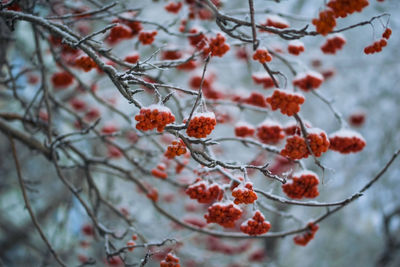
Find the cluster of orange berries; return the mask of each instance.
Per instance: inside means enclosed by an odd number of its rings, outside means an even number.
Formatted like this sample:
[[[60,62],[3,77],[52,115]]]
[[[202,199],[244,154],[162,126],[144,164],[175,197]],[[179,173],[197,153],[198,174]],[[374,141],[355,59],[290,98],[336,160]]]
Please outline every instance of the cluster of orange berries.
[[[345,130],[343,129],[331,134],[329,137],[330,145],[330,149],[341,153],[344,154],[360,152],[365,146],[366,142],[362,136],[356,132],[355,132],[351,130]]]
[[[275,144],[285,137],[281,124],[277,122],[268,119],[264,121],[259,125],[258,125],[256,134],[260,141],[267,144]]]
[[[289,42],[288,47],[288,52],[293,55],[297,55],[296,56],[305,51],[305,49],[304,45],[301,41],[297,40],[293,40]]]
[[[371,54],[376,53],[382,51],[382,48],[386,46],[387,44],[387,40],[389,39],[392,32],[390,28],[386,28],[385,32],[382,34],[382,38],[380,40],[376,41],[371,45],[368,46],[364,48],[364,53],[367,54]]]
[[[293,238],[295,244],[302,246],[306,246],[309,242],[311,240],[314,238],[315,234],[319,228],[319,226],[315,224],[310,222],[309,224],[308,222],[308,228],[305,234],[298,235]]]
[[[168,253],[164,259],[160,262],[160,267],[180,267],[181,265],[179,263],[179,258],[175,256],[171,253]]]
[[[154,167],[151,171],[151,174],[156,177],[161,179],[165,179],[169,176],[168,175],[166,172],[166,165],[162,163],[161,163],[157,165],[155,169]]]
[[[208,204],[213,202],[214,201],[218,200],[219,201],[222,199],[224,192],[222,188],[217,184],[216,183],[208,184],[206,182],[199,180],[194,184],[190,185],[186,190],[185,192],[191,199],[195,199],[200,203]]]
[[[259,84],[263,85],[263,88],[266,89],[272,88],[275,86],[273,80],[268,74],[261,73],[259,74],[253,74],[252,77],[253,81],[257,84]]]
[[[258,61],[262,64],[267,63],[265,62],[270,62],[272,60],[272,56],[271,56],[266,48],[258,48],[254,53],[252,58],[254,59],[252,60]]]
[[[304,91],[308,91],[316,89],[320,87],[324,79],[322,75],[320,73],[313,71],[306,71],[308,72],[297,74],[293,80],[293,85],[298,87]]]
[[[156,31],[142,31],[139,33],[138,40],[144,45],[149,45],[153,43],[158,32]]]
[[[294,160],[298,159],[307,158],[310,154],[307,148],[306,140],[302,136],[295,135],[287,138],[285,147],[280,153],[281,155],[289,158]],[[311,150],[316,157],[320,157],[323,153],[327,151],[330,145],[330,143],[325,132],[317,128],[313,128],[308,130],[307,140],[308,140]]]
[[[63,72],[58,72],[53,74],[51,78],[52,83],[55,88],[59,89],[64,88],[69,86],[73,83],[74,79],[74,77],[69,73],[65,71],[61,71]]]
[[[291,121],[286,124],[284,128],[284,131],[286,135],[300,135],[301,133],[301,129],[300,127],[295,121]],[[311,128],[310,124],[307,122],[305,122],[305,126],[308,128]]]
[[[181,64],[176,67],[179,70],[183,70],[188,71],[196,69],[197,65],[195,60],[190,60],[186,62]]]
[[[319,14],[319,18],[316,18],[312,20],[312,24],[316,26],[316,31],[322,35],[326,35],[332,31],[336,25],[336,22],[335,13],[330,9],[322,11]]]
[[[253,92],[246,98],[240,100],[244,100],[245,103],[256,106],[265,108],[266,106],[267,108],[267,103],[265,98],[263,95],[263,94],[257,92]]]
[[[156,202],[158,201],[158,191],[157,189],[152,187],[148,187],[147,189],[147,193],[146,194],[147,198],[148,198],[153,201]]]
[[[289,93],[285,91],[278,89],[274,91],[273,95],[267,98],[266,100],[271,106],[272,110],[275,110],[280,109],[282,114],[287,114],[285,115],[291,116],[299,112],[300,110],[300,105],[304,104],[305,99],[301,94],[295,93]]]
[[[361,12],[363,8],[365,8],[369,4],[368,0],[330,0],[327,5],[329,8],[319,13],[319,18],[311,20],[316,27],[316,31],[322,35],[326,35],[332,31],[336,25],[336,18],[340,17],[344,18],[349,14],[356,12]]]
[[[318,188],[319,181],[318,176],[314,173],[310,171],[301,171],[303,172],[293,174],[292,181],[282,185],[283,192],[289,197],[295,199],[310,198],[314,198],[319,195]]]
[[[115,44],[124,39],[129,39],[133,37],[132,31],[129,27],[122,24],[118,24],[120,25],[117,25],[110,30],[110,34],[108,35],[107,40],[110,44]]]
[[[263,25],[261,26],[274,27],[280,29],[284,29],[289,27],[290,26],[288,22],[284,19],[281,17],[274,15],[269,15],[267,18],[265,23],[260,25]]]
[[[75,98],[72,98],[69,102],[69,103],[74,110],[79,112],[84,111],[85,111],[87,107],[86,102],[80,99],[73,97]]]
[[[313,153],[316,157],[320,157],[323,153],[327,151],[330,145],[330,143],[327,136],[325,132],[320,129],[314,128],[308,130],[308,133],[307,138],[310,145],[310,147]]]
[[[176,60],[181,58],[182,57],[182,53],[178,50],[176,49],[170,49],[162,52],[162,59],[165,60]]]
[[[129,240],[126,244],[127,248],[128,246],[128,251],[132,252],[133,250],[134,252],[135,247],[132,247],[136,245],[137,244],[133,241],[136,240],[137,240],[137,236],[136,235],[132,235],[132,240]]]
[[[234,227],[235,223],[241,216],[243,212],[242,211],[239,207],[231,202],[225,203],[220,203],[220,202],[214,204],[208,208],[208,214],[205,214],[204,217],[207,221],[207,223],[216,223],[224,227],[230,228]]]
[[[336,54],[337,51],[342,49],[345,44],[346,44],[346,40],[343,35],[337,34],[334,35],[334,36],[327,38],[326,42],[321,47],[322,52],[326,54]]]
[[[88,56],[83,55],[78,57],[77,57],[74,62],[76,67],[78,67],[82,69],[86,72],[87,72],[97,67],[97,65],[94,61],[93,59]]]
[[[130,55],[129,55],[124,58],[124,62],[125,61],[129,63],[134,64],[138,62],[140,57],[141,56],[137,53],[135,53]]]
[[[140,112],[141,113],[135,116],[135,120],[138,121],[136,128],[139,130],[146,131],[151,130],[157,128],[158,133],[164,130],[165,126],[175,121],[175,117],[167,107],[158,105],[152,105],[146,108],[141,108]]]
[[[256,210],[252,218],[247,220],[241,224],[240,229],[242,232],[252,236],[259,235],[261,235],[267,233],[271,227],[270,223],[267,221],[265,221],[265,218],[262,213],[258,210]]]
[[[168,158],[171,159],[175,158],[174,157],[182,155],[186,153],[186,147],[183,141],[182,140],[176,141],[176,140],[171,142],[173,143],[167,147],[167,150],[164,155]]]
[[[335,14],[336,17],[340,17],[344,18],[345,17],[349,14],[351,14],[355,12],[361,12],[365,7],[369,5],[369,4],[368,0],[330,0],[327,5],[328,7],[332,9]]]
[[[244,186],[239,186],[232,190],[232,196],[235,197],[234,202],[236,204],[250,204],[255,203],[253,202],[257,200],[257,196],[256,194],[253,190],[253,185],[251,182],[247,182]]]
[[[203,138],[210,134],[213,130],[216,124],[216,121],[215,114],[211,112],[207,112],[205,113],[200,113],[194,114],[192,118],[189,123],[188,127],[186,131],[187,135],[191,137],[199,138]]]
[[[296,160],[304,158],[307,158],[309,154],[305,140],[302,136],[295,135],[288,138],[287,138],[285,148],[279,153],[283,156],[287,157],[291,159]]]
[[[132,37],[136,36],[143,28],[143,27],[140,21],[138,21],[122,19],[117,18],[112,21],[114,23],[121,23],[129,27],[130,28]],[[135,15],[135,12],[126,12],[122,14],[124,18],[129,18],[133,19]]]
[[[188,37],[190,44],[191,45],[196,48],[200,50],[204,48],[206,45],[208,40],[206,36],[197,29],[195,27],[188,32],[193,35]]]
[[[183,2],[170,2],[164,7],[166,11],[172,13],[177,14],[180,10],[181,9],[183,4],[181,3]]]
[[[230,50],[230,46],[226,42],[225,43],[226,39],[222,34],[218,33],[217,33],[216,37],[211,39],[208,43],[208,47],[207,45],[203,50],[203,52],[206,56],[207,55],[211,52],[211,56],[216,56],[221,57]]]
[[[239,137],[246,137],[253,136],[255,133],[255,127],[245,122],[240,122],[236,124],[235,127],[234,132],[235,130],[235,135]]]

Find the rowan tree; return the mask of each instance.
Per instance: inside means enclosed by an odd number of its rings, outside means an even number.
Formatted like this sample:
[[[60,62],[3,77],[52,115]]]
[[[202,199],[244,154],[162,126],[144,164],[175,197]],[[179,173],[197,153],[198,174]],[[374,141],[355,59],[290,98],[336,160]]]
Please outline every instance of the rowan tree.
[[[1,174],[0,263],[11,266],[265,266],[270,264],[296,266],[346,265],[351,261],[356,266],[396,266],[400,263],[398,238],[400,205],[398,178],[400,169],[393,166],[400,151],[400,117],[397,84],[399,67],[396,31],[400,22],[397,1],[353,0],[304,1],[180,0],[113,1],[91,0],[3,0],[0,4],[0,102]],[[337,259],[339,251],[346,254]]]

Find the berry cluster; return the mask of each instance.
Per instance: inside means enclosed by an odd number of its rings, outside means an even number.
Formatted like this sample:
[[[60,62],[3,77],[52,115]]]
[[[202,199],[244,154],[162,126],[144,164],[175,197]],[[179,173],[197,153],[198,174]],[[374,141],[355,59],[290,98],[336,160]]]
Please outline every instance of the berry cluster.
[[[158,201],[158,190],[152,187],[151,187],[147,189],[147,193],[146,196],[153,201],[156,202]]]
[[[258,210],[256,210],[252,218],[247,220],[241,224],[240,229],[243,232],[251,236],[260,235],[267,233],[271,227],[270,223],[267,221],[265,221],[265,218],[262,213]]]
[[[306,143],[304,138],[298,135],[295,135],[288,138],[287,138],[285,147],[284,148],[280,153],[280,155],[287,157],[293,160],[299,160],[297,159],[307,158],[309,154]]]
[[[51,78],[52,83],[55,88],[60,89],[70,86],[73,83],[74,79],[74,78],[70,73],[63,71],[62,72],[58,72],[53,74]]]
[[[183,141],[181,140],[177,141],[172,141],[172,144],[167,147],[167,150],[164,155],[168,158],[171,159],[175,158],[174,157],[182,155],[186,153],[186,147]]]
[[[273,27],[280,29],[284,29],[289,27],[290,26],[288,22],[288,21],[281,17],[274,15],[268,15],[266,21],[264,24],[261,24],[262,26]]]
[[[115,44],[124,39],[129,39],[133,37],[132,30],[127,26],[120,24],[111,29],[110,32],[110,33],[107,38],[107,42],[111,44]]]
[[[319,226],[315,224],[310,222],[309,224],[308,222],[308,228],[305,234],[298,235],[293,238],[295,244],[302,246],[306,246],[310,240],[311,240],[314,238],[315,234],[319,228]]]
[[[138,53],[134,53],[134,54],[129,55],[124,58],[124,62],[125,61],[132,64],[136,64],[139,60],[140,57]]]
[[[306,71],[308,72],[297,74],[293,80],[293,85],[298,87],[304,91],[308,91],[319,88],[322,83],[324,79],[322,75],[320,73],[313,71]]]
[[[390,28],[386,28],[384,33],[382,34],[382,38],[384,38],[388,40],[390,37],[392,33],[392,30]]]
[[[127,26],[131,29],[131,33],[132,37],[136,36],[143,28],[141,22],[137,21],[133,21],[135,14],[135,12],[126,12],[122,14],[124,18],[130,18],[130,20],[120,19],[115,19],[114,18],[113,23],[122,23]]]
[[[301,41],[297,40],[293,40],[289,42],[288,47],[288,52],[293,55],[297,55],[296,56],[305,51],[304,45]]]
[[[159,105],[152,105],[146,108],[141,108],[140,112],[141,113],[135,116],[135,120],[138,121],[136,128],[139,130],[146,131],[151,130],[157,128],[157,132],[162,132],[167,124],[173,123],[175,121],[175,117],[167,107]]]
[[[367,54],[373,54],[379,52],[381,52],[383,47],[385,47],[387,45],[387,41],[383,38],[379,40],[374,42],[374,43],[364,48],[364,53]]]
[[[316,31],[322,35],[326,35],[332,31],[336,25],[335,13],[330,9],[322,11],[319,14],[319,18],[317,18],[312,20],[312,24],[316,26]]]
[[[166,172],[166,165],[162,163],[161,163],[156,166],[157,167],[151,170],[151,174],[156,177],[161,179],[165,179],[169,176],[168,175]]]
[[[178,50],[176,49],[170,49],[162,52],[162,59],[165,60],[176,60],[181,58],[182,57],[182,53]]]
[[[245,103],[256,106],[265,108],[266,106],[267,108],[267,103],[264,96],[260,93],[256,92],[252,92],[249,97],[245,98],[244,101]]]
[[[208,184],[205,182],[200,180],[195,183],[191,185],[186,189],[185,193],[192,199],[196,199],[199,203],[203,203],[207,204],[211,203],[216,200],[220,201],[222,199],[224,192],[222,188],[217,184],[213,183],[214,184]]]
[[[281,125],[277,122],[268,119],[264,121],[259,125],[258,125],[256,134],[259,139],[264,143],[269,144],[275,144],[279,142],[280,140],[284,138],[284,133]]]
[[[195,60],[190,60],[186,62],[181,64],[176,67],[179,70],[183,70],[188,71],[196,69],[197,65]]]
[[[282,185],[283,192],[289,197],[295,199],[310,198],[314,198],[319,195],[318,188],[319,181],[318,176],[314,173],[310,171],[303,171],[298,173],[293,174],[291,182],[285,183],[287,184]]]
[[[252,60],[258,61],[262,64],[267,63],[265,62],[269,62],[273,59],[266,48],[260,48],[255,51],[252,58],[254,59]]]
[[[126,245],[128,247],[128,251],[132,252],[133,250],[134,252],[135,247],[132,247],[136,245],[136,243],[132,240],[131,240],[127,242]]]
[[[93,59],[88,56],[86,56],[82,55],[82,56],[77,57],[74,62],[76,67],[78,67],[82,69],[86,72],[87,72],[96,67],[97,67],[97,65],[94,61]]]
[[[361,111],[357,111],[349,116],[349,120],[348,118],[350,124],[355,127],[359,127],[363,125],[366,119],[366,115],[365,112]]]
[[[214,204],[208,208],[208,214],[205,214],[204,217],[207,221],[207,223],[216,223],[224,227],[230,228],[234,227],[235,223],[235,221],[239,219],[243,213],[241,209],[236,205],[231,202],[225,203],[224,203],[219,202]]]
[[[289,93],[285,91],[278,89],[274,91],[273,95],[267,98],[266,100],[271,106],[272,110],[275,110],[280,109],[282,114],[286,115],[291,116],[299,112],[300,110],[300,105],[304,104],[305,99],[301,94],[293,93]]]
[[[179,258],[170,253],[168,253],[164,259],[160,262],[160,267],[180,267],[181,265],[179,263]]]
[[[328,38],[327,38],[326,42],[321,47],[322,52],[325,54],[336,54],[337,51],[342,49],[345,44],[346,44],[346,40],[343,35],[339,34],[336,34],[332,36]]]
[[[246,137],[253,136],[255,133],[255,128],[251,124],[244,122],[238,122],[235,126],[235,135],[239,137]]]
[[[183,4],[182,3],[182,2],[170,2],[164,7],[166,11],[172,13],[177,14],[180,10],[181,9]]]
[[[341,153],[344,154],[360,152],[365,146],[366,142],[362,136],[356,132],[355,132],[351,130],[343,129],[331,134],[329,137],[330,145],[330,149]]]
[[[189,123],[188,127],[186,131],[187,135],[191,137],[199,138],[203,138],[210,134],[213,130],[216,124],[216,120],[215,115],[213,112],[207,112],[205,113],[200,113],[194,114],[192,118]]]
[[[200,50],[204,48],[206,45],[208,41],[207,37],[197,29],[195,27],[188,32],[192,35],[188,37],[190,44],[191,45],[196,48]]]
[[[238,185],[232,192],[232,196],[235,197],[234,202],[236,204],[250,204],[254,203],[255,200],[257,200],[257,196],[255,192],[253,190],[253,185],[251,182],[247,182],[244,186]]]
[[[313,153],[316,157],[320,157],[323,153],[327,151],[330,145],[330,144],[329,140],[326,134],[323,130],[316,128],[310,128],[312,129],[308,129],[308,133],[307,138],[308,141],[311,149]]]
[[[330,9],[331,8],[337,18],[340,17],[344,18],[344,17],[355,12],[361,12],[363,8],[365,8],[369,4],[368,0],[330,0],[327,5]]]
[[[142,30],[139,34],[138,39],[143,45],[149,45],[153,43],[158,32],[156,31],[149,32],[143,31]]]
[[[69,103],[74,110],[79,112],[84,111],[85,111],[87,107],[86,102],[80,99],[73,97],[75,98],[72,98],[69,102]]]
[[[390,38],[392,31],[390,28],[386,28],[385,32],[382,34],[382,38],[371,45],[364,48],[364,53],[367,54],[372,54],[378,52],[379,52],[383,49],[381,48],[384,47],[387,45],[387,40]]]
[[[268,74],[262,73],[255,73],[257,74],[253,74],[252,77],[253,81],[257,84],[261,84],[265,90],[266,89],[272,88],[275,86],[273,80]]]
[[[225,43],[226,39],[222,34],[218,33],[215,38],[211,38],[211,39],[208,44],[203,50],[203,52],[206,56],[207,55],[211,52],[211,56],[216,56],[221,57],[230,50],[230,46],[226,42]]]

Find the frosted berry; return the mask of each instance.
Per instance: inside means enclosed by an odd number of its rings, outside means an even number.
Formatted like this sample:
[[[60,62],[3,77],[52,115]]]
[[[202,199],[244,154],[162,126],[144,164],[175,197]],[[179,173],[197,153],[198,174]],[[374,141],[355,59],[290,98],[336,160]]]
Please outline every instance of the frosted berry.
[[[190,121],[187,129],[186,132],[188,136],[198,138],[203,138],[209,135],[213,130],[216,124],[216,120],[215,115],[213,112],[205,112],[203,113],[195,113],[192,117]]]
[[[271,106],[272,110],[275,110],[280,109],[282,114],[286,115],[291,116],[299,112],[300,110],[300,105],[304,104],[305,98],[300,94],[296,93],[292,93],[282,90],[276,89],[278,90],[275,90],[272,96],[267,98],[266,100]]]
[[[238,137],[247,137],[254,136],[255,132],[255,127],[248,123],[244,122],[238,122],[235,126],[234,132],[235,130],[235,135]]]
[[[200,203],[209,204],[213,202],[218,200],[218,201],[222,199],[224,192],[222,188],[218,184],[214,183],[208,183],[199,179],[200,180],[191,185],[187,188],[185,192],[191,199],[195,199]]]
[[[219,202],[214,204],[208,208],[208,214],[204,215],[204,216],[207,221],[207,223],[216,223],[224,227],[230,228],[234,227],[235,223],[241,216],[243,212],[242,211],[239,207],[231,202],[223,203]]]
[[[312,90],[319,88],[324,80],[323,76],[319,73],[314,71],[308,71],[308,72],[297,74],[293,80],[293,84],[294,86],[298,86],[301,90],[306,91],[306,92]]]
[[[318,176],[314,173],[310,171],[304,171],[293,174],[292,179],[287,183],[282,185],[283,192],[289,197],[295,199],[310,198],[314,198],[319,195],[318,188],[319,181]]]
[[[354,153],[360,152],[365,147],[366,143],[366,142],[362,136],[358,133],[354,131],[346,129],[343,129],[329,135],[330,145],[329,149],[339,152],[343,154]]]
[[[244,185],[242,185],[242,184],[236,187],[232,192],[232,196],[235,197],[234,202],[236,204],[250,204],[254,203],[255,200],[257,200],[257,196],[255,192],[253,190],[253,184],[250,182],[248,182]]]
[[[277,143],[285,137],[281,124],[277,122],[267,119],[257,126],[257,130],[256,134],[260,141],[267,144],[275,144]]]
[[[140,113],[134,117],[137,122],[136,127],[139,130],[146,131],[151,130],[156,128],[158,132],[162,132],[164,130],[165,126],[175,121],[175,117],[167,107],[159,105],[152,105],[145,108],[141,108]]]
[[[256,211],[255,211],[253,216],[252,218],[247,220],[241,224],[240,229],[242,232],[252,236],[259,235],[261,235],[267,233],[271,227],[270,223],[267,221],[265,221],[265,218],[262,213],[258,210]]]

